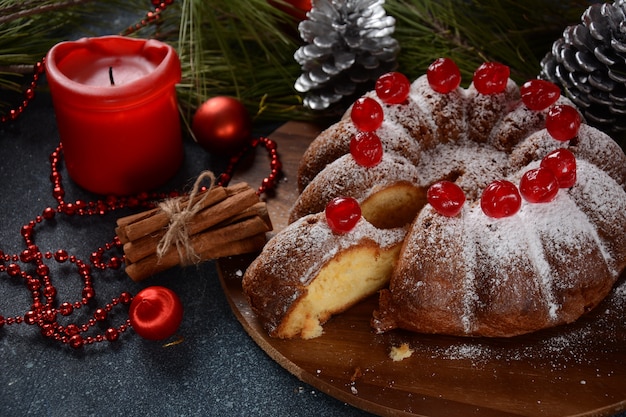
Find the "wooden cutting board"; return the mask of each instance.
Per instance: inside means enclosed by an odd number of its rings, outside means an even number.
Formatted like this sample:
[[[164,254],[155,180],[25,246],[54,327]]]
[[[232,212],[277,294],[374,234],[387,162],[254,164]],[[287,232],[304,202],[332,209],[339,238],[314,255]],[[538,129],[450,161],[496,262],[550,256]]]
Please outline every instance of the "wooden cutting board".
[[[241,289],[241,277],[255,255],[219,259],[218,267],[221,283],[235,315],[248,333],[265,352],[288,371],[317,389],[363,410],[383,416],[426,416],[431,417],[474,416],[609,416],[626,409],[626,283],[623,275],[613,292],[597,309],[574,324],[511,339],[476,339],[414,334],[397,330],[379,336],[370,331],[369,320],[377,302],[376,297],[372,297],[329,321],[324,327],[324,336],[310,340],[281,340],[268,337],[248,305]],[[301,155],[321,128],[307,123],[288,122],[270,136],[277,143],[285,174],[274,195],[266,200],[276,232],[286,226],[288,210],[297,196],[296,183],[297,168]],[[246,181],[255,186],[267,175],[268,165],[266,156],[260,150],[232,182]],[[415,352],[410,358],[395,363],[389,356],[390,348],[407,342]]]

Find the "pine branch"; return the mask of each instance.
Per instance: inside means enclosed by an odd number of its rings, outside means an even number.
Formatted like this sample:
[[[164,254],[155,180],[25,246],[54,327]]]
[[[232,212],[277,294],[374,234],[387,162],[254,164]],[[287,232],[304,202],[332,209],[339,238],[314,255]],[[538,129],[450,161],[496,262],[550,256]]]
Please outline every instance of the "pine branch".
[[[474,69],[484,61],[498,61],[510,65],[513,78],[519,82],[536,77],[539,71],[539,61],[551,47],[552,42],[558,38],[567,25],[578,23],[589,2],[584,0],[550,1],[541,0],[520,2],[516,0],[492,0],[488,2],[460,0],[386,0],[387,12],[396,18],[397,23],[395,35],[403,48],[399,60],[401,69],[413,78],[423,73],[430,62],[441,56],[450,56],[460,65],[464,80],[471,80]]]
[[[184,77],[179,89],[179,99],[186,110],[187,118],[204,101],[213,96],[220,95],[235,96],[244,102],[252,113],[262,118],[286,118],[286,110],[293,114],[293,110],[301,104],[299,98],[292,87],[299,69],[293,58],[293,53],[298,45],[294,36],[297,23],[264,0],[243,0],[226,2],[214,0],[183,0],[178,51],[182,63]]]
[[[143,30],[133,36],[155,37],[175,45],[182,62],[183,79],[179,86],[179,99],[188,118],[204,100],[217,95],[230,95],[240,98],[258,118],[281,120],[316,117],[301,106],[301,96],[294,91],[293,84],[302,71],[292,55],[302,43],[297,30],[297,21],[265,0],[178,0],[163,13],[156,30]],[[499,61],[511,66],[512,77],[519,82],[535,77],[539,71],[539,62],[567,25],[578,23],[589,2],[585,0],[489,0],[386,0],[385,10],[396,19],[395,37],[400,44],[399,69],[412,80],[422,74],[433,60],[442,56],[452,57],[462,70],[464,84],[468,84],[476,67],[485,61]],[[136,13],[140,21],[150,5],[146,0],[110,0],[106,2],[89,0],[0,0],[0,32],[0,71],[20,73],[41,58],[57,40],[84,30],[85,19],[91,19],[91,23],[105,23],[105,15]],[[20,89],[14,76],[6,77],[0,72],[0,88]],[[124,27],[110,28],[115,33],[124,32]]]
[[[68,0],[63,2],[47,4],[49,2],[35,1],[24,2],[19,5],[19,9],[13,12],[14,11],[9,10],[9,14],[4,14],[0,16],[0,24],[6,23],[35,15],[61,10],[90,2],[95,0]],[[18,9],[18,6],[14,7]]]
[[[141,19],[146,10],[145,2],[141,0],[142,6],[138,6],[140,0],[127,1],[121,0],[110,0],[104,3],[92,0],[30,0],[26,1],[12,0],[0,0],[0,90],[20,93],[24,85],[30,82],[33,65],[40,60],[54,44],[69,38],[76,38],[81,34],[106,23],[105,18],[111,14],[112,6],[121,13],[129,13],[134,9],[137,13],[137,18]],[[12,103],[0,102],[1,108],[12,107]],[[0,94],[1,99],[7,99],[7,94]]]

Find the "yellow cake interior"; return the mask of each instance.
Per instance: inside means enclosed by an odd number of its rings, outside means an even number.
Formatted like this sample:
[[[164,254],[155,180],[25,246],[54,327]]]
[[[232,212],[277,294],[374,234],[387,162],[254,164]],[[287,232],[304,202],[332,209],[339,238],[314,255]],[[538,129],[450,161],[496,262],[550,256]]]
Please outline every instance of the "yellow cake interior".
[[[332,315],[345,310],[359,301],[375,293],[382,288],[387,285],[400,250],[401,244],[396,245],[386,250],[381,249],[373,244],[352,247],[338,254],[321,269],[318,274],[306,288],[306,294],[294,303],[286,317],[281,324],[277,335],[282,338],[290,338],[299,335],[304,339],[319,337],[323,331],[322,326]]]

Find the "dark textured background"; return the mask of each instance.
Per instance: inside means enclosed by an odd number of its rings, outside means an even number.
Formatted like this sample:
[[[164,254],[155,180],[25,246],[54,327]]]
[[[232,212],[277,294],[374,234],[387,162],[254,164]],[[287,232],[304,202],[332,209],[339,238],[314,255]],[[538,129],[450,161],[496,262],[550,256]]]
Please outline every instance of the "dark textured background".
[[[332,398],[301,382],[269,358],[248,336],[231,311],[220,286],[214,262],[207,262],[197,267],[175,268],[140,283],[133,283],[122,271],[94,274],[97,304],[101,306],[123,291],[137,292],[148,285],[163,285],[173,289],[181,298],[186,312],[178,334],[184,339],[182,343],[167,347],[163,343],[143,340],[131,330],[123,334],[117,343],[102,342],[77,351],[44,338],[36,326],[14,325],[0,329],[0,416],[177,416],[363,416],[370,415]],[[15,124],[0,126],[0,249],[8,253],[18,253],[24,248],[19,228],[56,203],[51,192],[49,156],[59,142],[50,97],[42,93]],[[87,261],[89,254],[113,238],[116,218],[129,213],[115,212],[102,217],[61,216],[36,228],[35,240],[42,251],[55,251],[61,247]],[[209,168],[219,172],[219,163],[190,140],[185,139],[185,163],[176,177],[163,189],[185,189],[202,170]],[[6,316],[23,315],[30,306],[30,294],[20,280],[10,278],[5,273],[0,275],[0,314]],[[53,280],[58,289],[60,300],[79,300],[81,281],[70,265],[49,261]],[[93,200],[100,197],[85,192],[73,184],[63,169],[66,201]],[[127,308],[116,307],[110,319],[115,326],[127,317]]]
[[[134,283],[122,271],[93,274],[97,305],[102,306],[125,290],[135,294],[148,285],[164,285],[174,290],[184,303],[185,315],[178,334],[183,342],[166,348],[162,342],[145,341],[129,329],[115,344],[104,342],[77,350],[43,338],[36,326],[16,325],[0,328],[0,417],[37,416],[260,416],[276,417],[341,416],[345,417],[370,415],[322,393],[294,377],[272,360],[253,342],[233,315],[220,286],[214,262],[205,262],[198,267],[174,268],[140,283]],[[49,206],[57,206],[51,192],[49,156],[59,142],[50,96],[42,92],[17,122],[0,126],[0,250],[13,254],[24,249],[19,229]],[[43,252],[65,249],[86,261],[91,253],[114,237],[115,220],[128,212],[109,213],[103,217],[60,217],[36,228],[35,241]],[[211,169],[218,174],[223,168],[224,160],[214,160],[191,140],[185,139],[185,163],[174,179],[164,186],[164,190],[186,189],[202,170]],[[25,314],[31,304],[30,294],[22,282],[3,273],[0,277],[0,314],[6,317]],[[58,299],[72,301],[79,300],[82,282],[69,263],[60,265],[50,260],[53,282],[59,293]],[[66,201],[94,200],[100,197],[85,192],[73,184],[63,169]],[[111,314],[112,324],[117,325],[127,318],[127,308],[116,307]],[[135,20],[122,18],[111,21],[111,27],[125,27]],[[269,134],[275,126],[264,126],[257,134]]]
[[[37,326],[13,325],[0,329],[0,416],[101,416],[105,415],[196,416],[362,416],[367,414],[332,398],[301,382],[275,363],[250,339],[232,313],[220,286],[214,262],[207,262],[197,267],[175,268],[140,283],[133,283],[122,271],[94,274],[97,305],[102,306],[123,291],[135,293],[147,285],[163,285],[173,289],[182,300],[186,312],[178,334],[185,339],[182,343],[166,348],[163,342],[145,341],[129,329],[116,343],[102,342],[77,351],[42,337]],[[13,254],[25,248],[19,229],[49,206],[57,206],[51,192],[49,156],[59,142],[50,98],[42,92],[16,123],[0,127],[0,250]],[[35,241],[43,252],[64,248],[87,262],[90,253],[114,237],[115,220],[127,212],[118,212],[99,217],[61,216],[36,228]],[[190,140],[185,139],[185,164],[165,189],[185,189],[203,169],[220,169],[209,155]],[[0,277],[0,313],[6,317],[25,314],[31,303],[29,292],[21,282],[2,273]],[[49,261],[59,300],[79,301],[82,282],[72,266]],[[85,192],[73,184],[63,169],[66,201],[93,200],[99,197]],[[127,308],[116,307],[111,314],[111,323],[117,325],[127,318]]]

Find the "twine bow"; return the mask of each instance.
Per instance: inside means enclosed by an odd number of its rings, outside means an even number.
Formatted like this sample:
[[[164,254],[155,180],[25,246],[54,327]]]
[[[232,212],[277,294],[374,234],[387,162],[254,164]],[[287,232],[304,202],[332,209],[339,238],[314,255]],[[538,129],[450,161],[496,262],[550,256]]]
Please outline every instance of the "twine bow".
[[[209,171],[204,171],[198,177],[195,182],[192,190],[188,197],[188,201],[186,206],[181,205],[181,198],[175,198],[169,199],[160,203],[159,208],[169,217],[169,223],[166,232],[158,244],[156,254],[160,260],[169,250],[172,246],[176,246],[182,266],[197,263],[201,260],[193,248],[188,230],[189,223],[194,216],[202,209],[202,203],[210,193],[205,193],[205,195],[194,204],[194,199],[200,191],[201,184],[206,178],[210,179],[210,188],[214,185],[215,177],[213,173]]]

